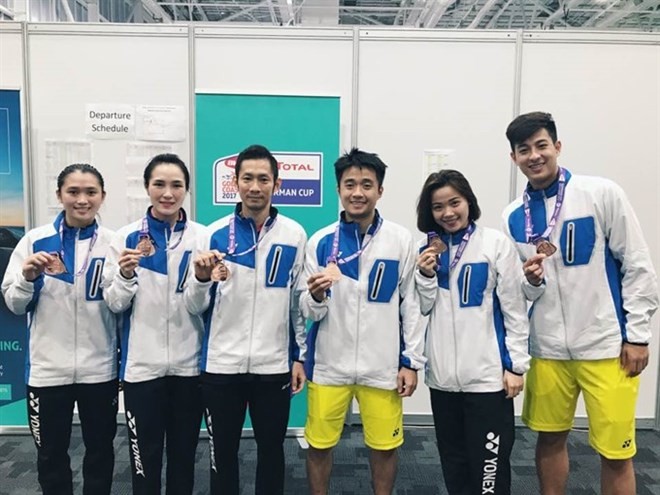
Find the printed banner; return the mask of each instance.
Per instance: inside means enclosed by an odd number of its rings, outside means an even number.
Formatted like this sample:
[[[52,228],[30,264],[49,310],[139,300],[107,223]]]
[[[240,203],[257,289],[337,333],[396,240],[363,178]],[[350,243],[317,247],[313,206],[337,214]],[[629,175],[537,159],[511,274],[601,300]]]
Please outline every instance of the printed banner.
[[[271,151],[278,162],[279,177],[282,181],[281,187],[275,194],[273,198],[273,205],[308,206],[322,206],[322,193],[321,166],[323,162],[323,153],[307,153],[279,152]],[[214,163],[214,205],[229,204],[233,205],[239,200],[237,187],[234,178],[234,168],[238,153],[220,158]]]
[[[234,211],[234,204],[240,200],[233,181],[235,161],[239,152],[251,144],[262,144],[272,151],[278,162],[282,186],[273,199],[273,204],[285,215],[299,222],[310,235],[338,218],[338,202],[333,164],[339,155],[340,101],[338,97],[319,97],[206,94],[196,94],[196,220],[206,225]],[[300,428],[305,424],[307,410],[306,389],[292,399],[289,427]]]
[[[22,146],[19,91],[0,90],[0,279],[4,278],[5,271],[12,251],[25,233],[25,212],[24,208]],[[25,357],[27,349],[27,325],[25,316],[17,316],[10,312],[4,303],[4,297],[0,300],[0,428],[8,426],[27,426],[25,398]]]

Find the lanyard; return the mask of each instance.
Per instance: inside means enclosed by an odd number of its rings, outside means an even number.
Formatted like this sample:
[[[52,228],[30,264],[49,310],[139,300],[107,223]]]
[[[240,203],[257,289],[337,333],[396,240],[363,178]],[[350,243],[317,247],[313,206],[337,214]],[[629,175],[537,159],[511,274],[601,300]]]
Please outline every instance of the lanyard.
[[[475,229],[476,228],[474,223],[471,223],[468,227],[463,235],[460,243],[455,254],[453,259],[450,264],[449,269],[451,272],[460,260],[467,246],[471,236]]]
[[[234,213],[229,220],[229,235],[227,253],[230,256],[236,256],[236,257],[245,255],[257,249],[258,245],[261,240],[273,227],[276,221],[276,218],[270,222],[266,221],[253,245],[248,249],[238,253],[235,252],[237,247],[236,238],[236,216]]]
[[[557,222],[564,201],[566,182],[566,174],[564,168],[559,168],[558,187],[555,205],[553,213],[545,231],[539,236],[538,234],[534,234],[534,229],[532,221],[530,205],[530,197],[528,192],[526,190],[523,196],[524,203],[525,229],[526,242],[529,243],[540,237],[547,240],[552,232]]]
[[[170,245],[171,238],[172,237],[168,238],[167,233],[167,228],[165,231],[165,235],[166,245],[165,250],[170,251],[174,250],[181,242],[188,225],[186,221],[181,232],[181,234],[178,238],[175,243]],[[147,215],[142,220],[142,224],[141,228],[139,232],[139,237],[150,237],[149,233],[149,229]],[[174,231],[171,232],[174,233]]]
[[[75,277],[84,274],[88,266],[92,250],[97,240],[98,236],[98,227],[95,225],[93,234],[89,244],[88,250],[85,259],[84,263],[80,270],[75,273]],[[59,226],[60,248],[60,255],[62,263],[65,263],[64,242],[64,228],[63,226],[65,221],[63,216],[60,222]],[[75,269],[75,255],[74,257],[74,271]],[[75,253],[75,247],[76,243],[74,243],[74,255]]]
[[[339,253],[339,237],[341,221],[337,226],[334,233],[331,255],[327,258],[326,264],[329,263],[345,264],[357,258],[362,254],[369,244],[370,242],[380,229],[382,225],[383,221],[382,217],[379,217],[375,228],[372,234],[365,236],[365,238],[360,249],[347,257],[340,259],[337,258]]]

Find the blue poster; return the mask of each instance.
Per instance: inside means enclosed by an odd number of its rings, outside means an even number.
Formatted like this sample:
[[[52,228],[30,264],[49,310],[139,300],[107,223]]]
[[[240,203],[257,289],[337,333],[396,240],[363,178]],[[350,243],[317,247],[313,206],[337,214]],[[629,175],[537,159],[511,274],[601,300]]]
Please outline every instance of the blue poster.
[[[11,90],[0,90],[0,279],[4,277],[5,272],[11,253],[25,232],[25,216],[23,188],[23,172],[20,106],[20,92]],[[16,316],[7,309],[4,298],[0,298],[0,383],[0,428],[6,426],[27,426],[25,398],[25,355],[27,348],[27,328],[25,316]]]

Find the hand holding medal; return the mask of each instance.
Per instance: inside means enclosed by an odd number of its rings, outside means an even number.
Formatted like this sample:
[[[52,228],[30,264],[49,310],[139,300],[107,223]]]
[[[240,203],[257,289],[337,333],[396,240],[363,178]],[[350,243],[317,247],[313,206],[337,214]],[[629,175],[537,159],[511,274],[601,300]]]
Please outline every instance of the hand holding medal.
[[[122,251],[119,258],[118,263],[120,270],[122,276],[127,279],[133,278],[135,275],[135,271],[139,264],[140,260],[143,256],[142,252],[138,249],[129,249],[127,248]]]
[[[338,282],[341,278],[341,271],[335,261],[328,261],[322,273],[327,276],[329,280],[333,283]]]
[[[427,242],[428,248],[432,249],[436,254],[439,257],[443,252],[447,250],[446,244],[444,243],[436,232],[429,232],[427,235]]]
[[[427,246],[419,255],[417,261],[417,266],[421,273],[427,277],[432,278],[434,277],[439,265],[439,256],[448,248],[435,231],[427,233]]]
[[[139,240],[136,246],[136,250],[138,250],[142,256],[147,257],[152,256],[155,252],[155,247],[153,242],[148,234],[144,235],[140,235]]]
[[[230,278],[231,274],[226,264],[223,260],[224,254],[220,256],[216,256],[215,261],[215,265],[211,272],[211,280],[215,282],[219,282],[228,280]]]
[[[536,249],[537,254],[542,254],[548,257],[552,256],[557,250],[556,246],[548,240],[543,238],[539,238],[535,243]]]
[[[49,254],[51,258],[50,262],[46,266],[44,270],[46,274],[54,276],[62,274],[67,272],[66,267],[61,257],[60,253],[56,252],[50,252]]]
[[[527,280],[531,285],[538,286],[542,284],[544,277],[543,260],[545,260],[547,256],[543,253],[539,253],[532,256],[524,262],[523,267],[524,274]]]
[[[326,298],[326,292],[330,289],[334,282],[332,273],[329,275],[326,271],[327,267],[323,271],[313,274],[307,279],[307,286],[310,293],[314,300],[321,302]],[[339,272],[338,267],[334,262],[333,264]],[[330,268],[331,272],[334,268]]]
[[[46,272],[48,266],[53,263],[53,254],[41,251],[28,256],[25,260],[22,267],[22,273],[25,280],[31,282],[37,279],[42,273]]]
[[[197,255],[193,262],[196,279],[202,282],[212,281],[217,282],[225,281],[229,279],[231,275],[229,270],[224,260],[225,254],[217,250],[209,250],[211,251],[202,252]]]

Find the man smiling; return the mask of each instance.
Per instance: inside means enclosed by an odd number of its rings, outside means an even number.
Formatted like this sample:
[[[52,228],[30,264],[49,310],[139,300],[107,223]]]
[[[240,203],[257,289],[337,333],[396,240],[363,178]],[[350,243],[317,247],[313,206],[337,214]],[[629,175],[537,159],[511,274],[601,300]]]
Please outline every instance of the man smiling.
[[[536,453],[537,469],[543,495],[565,493],[569,467],[566,442],[573,421],[578,396],[582,391],[589,421],[589,442],[601,457],[601,488],[603,494],[636,494],[632,458],[635,454],[635,407],[639,386],[639,375],[648,364],[651,317],[658,307],[657,283],[650,255],[635,214],[622,189],[614,183],[603,178],[574,175],[557,164],[562,147],[552,115],[540,111],[518,116],[505,132],[511,146],[511,157],[529,181],[523,196],[508,206],[504,213],[504,230],[514,240],[524,265],[523,290],[531,303],[530,353],[533,357],[525,393],[523,420],[532,430],[539,432]]]
[[[304,435],[310,445],[307,458],[308,476],[311,494],[327,494],[332,462],[332,449],[339,441],[346,413],[354,396],[359,402],[366,444],[371,450],[370,463],[373,488],[376,495],[390,494],[393,488],[397,464],[396,449],[403,443],[402,398],[412,395],[417,385],[417,370],[423,368],[424,329],[420,324],[421,315],[413,278],[416,256],[411,234],[402,227],[383,219],[375,208],[383,192],[382,187],[386,166],[377,155],[354,149],[335,162],[335,172],[343,211],[340,220],[322,229],[312,236],[307,247],[303,285],[307,281],[307,289],[301,294],[301,308],[305,316],[314,322],[308,336],[309,358],[306,362],[306,372],[310,380],[308,392],[308,416]]]
[[[235,181],[241,201],[232,214],[209,225],[210,239],[205,241],[194,261],[195,278],[185,290],[184,296],[189,312],[205,316],[205,335],[202,353],[202,386],[210,444],[211,470],[211,494],[239,495],[238,449],[248,404],[257,446],[256,494],[284,494],[284,458],[283,443],[287,428],[291,395],[302,390],[305,380],[302,364],[305,346],[305,325],[298,308],[299,295],[295,290],[303,266],[306,234],[299,224],[280,214],[271,204],[273,194],[280,188],[277,161],[265,146],[253,145],[242,151],[235,162]]]

